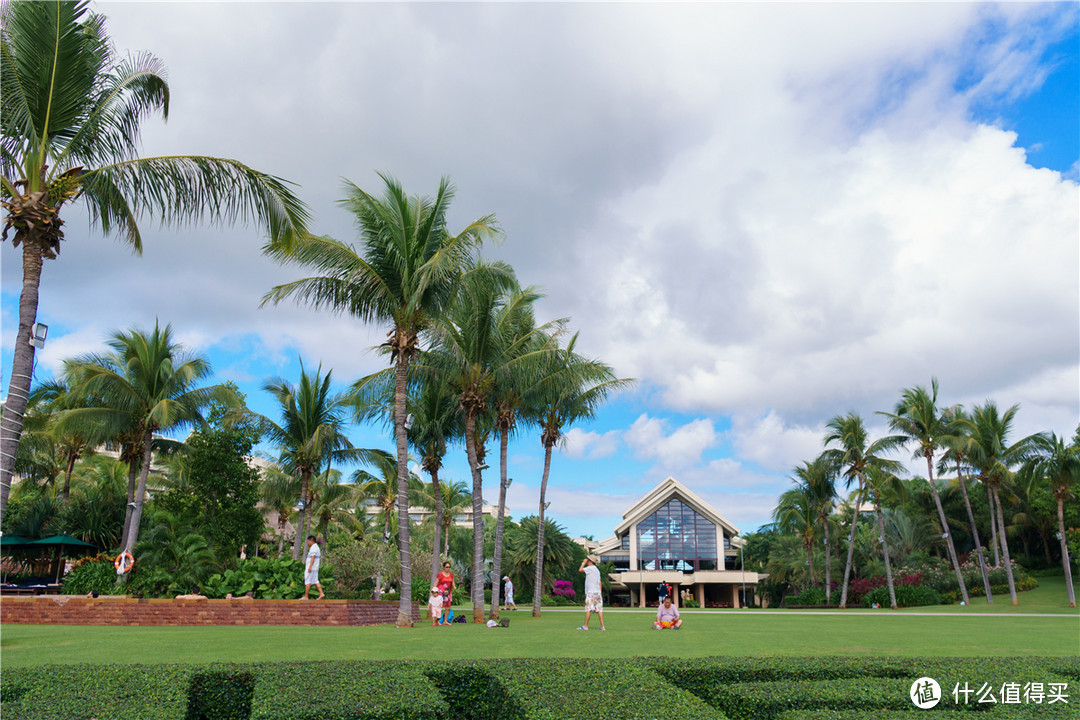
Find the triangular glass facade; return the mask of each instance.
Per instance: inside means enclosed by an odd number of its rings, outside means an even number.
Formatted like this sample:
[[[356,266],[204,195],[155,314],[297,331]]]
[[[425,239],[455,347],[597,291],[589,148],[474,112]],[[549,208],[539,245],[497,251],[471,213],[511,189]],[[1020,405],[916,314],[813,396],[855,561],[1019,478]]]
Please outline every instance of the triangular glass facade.
[[[675,497],[637,525],[637,546],[638,566],[639,570],[672,570],[692,573],[697,570],[716,570],[718,556],[716,540],[716,525],[679,499]]]

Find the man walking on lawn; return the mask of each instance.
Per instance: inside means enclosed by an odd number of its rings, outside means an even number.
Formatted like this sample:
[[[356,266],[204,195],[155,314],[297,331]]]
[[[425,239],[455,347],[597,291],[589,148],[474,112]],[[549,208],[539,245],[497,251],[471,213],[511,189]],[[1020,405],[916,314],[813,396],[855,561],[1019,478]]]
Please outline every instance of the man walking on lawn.
[[[325,597],[322,586],[319,581],[318,572],[321,559],[321,551],[317,543],[314,535],[309,535],[307,539],[308,548],[304,581],[305,585],[304,600],[308,600],[311,585],[315,585],[319,592],[318,600]]]
[[[601,580],[599,571],[596,566],[597,562],[596,556],[589,555],[583,560],[578,572],[585,572],[585,606],[586,612],[584,624],[577,629],[587,631],[592,612],[598,613],[601,631],[606,630],[603,618],[603,604],[601,590]]]

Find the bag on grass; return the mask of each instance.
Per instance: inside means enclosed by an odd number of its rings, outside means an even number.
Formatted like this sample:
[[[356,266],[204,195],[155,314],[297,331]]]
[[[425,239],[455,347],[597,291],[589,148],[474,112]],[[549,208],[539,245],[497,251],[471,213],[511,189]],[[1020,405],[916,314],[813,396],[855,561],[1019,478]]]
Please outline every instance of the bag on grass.
[[[456,617],[450,622],[457,623],[466,623],[466,619],[465,616],[461,615]]]

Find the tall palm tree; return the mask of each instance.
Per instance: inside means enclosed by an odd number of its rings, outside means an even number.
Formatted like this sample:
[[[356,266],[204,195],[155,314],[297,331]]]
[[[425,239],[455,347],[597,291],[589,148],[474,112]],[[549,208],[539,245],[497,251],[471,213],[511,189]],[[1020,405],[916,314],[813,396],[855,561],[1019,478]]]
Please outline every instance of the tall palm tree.
[[[1009,445],[1008,438],[1019,407],[1015,405],[1000,413],[995,403],[988,401],[982,405],[975,407],[970,417],[961,420],[960,424],[970,437],[972,442],[968,445],[968,462],[978,473],[979,480],[987,486],[992,502],[992,521],[996,526],[1010,591],[1011,604],[1017,606],[1018,602],[1001,501],[1001,487],[1011,481],[1014,470],[1034,452],[1032,435]]]
[[[895,436],[889,436],[870,442],[863,420],[857,413],[836,416],[828,422],[825,442],[826,450],[821,454],[824,461],[844,476],[848,487],[857,482],[857,491],[853,497],[853,513],[840,602],[840,608],[846,608],[848,585],[851,573],[857,523],[860,506],[866,499],[866,471],[871,467],[895,473],[902,469],[900,463],[884,458],[882,454],[896,447],[903,439]],[[887,573],[887,582],[892,585],[891,574]]]
[[[300,482],[299,511],[292,558],[299,559],[307,530],[306,525],[309,519],[310,489],[312,479],[333,463],[365,461],[371,457],[372,451],[354,447],[345,434],[346,418],[349,401],[343,394],[331,392],[332,370],[322,375],[321,364],[313,374],[308,373],[301,364],[300,382],[296,387],[282,378],[274,378],[264,383],[263,390],[271,394],[277,403],[282,419],[280,424],[264,416],[252,413],[247,415],[269,443],[279,448],[279,463],[285,471],[296,475]]]
[[[204,219],[226,223],[251,218],[265,229],[273,246],[286,245],[305,231],[309,212],[281,180],[229,159],[194,156],[137,157],[142,120],[158,112],[167,119],[170,94],[162,63],[148,52],[120,59],[106,34],[104,17],[89,11],[89,2],[52,0],[48,2],[4,2],[0,22],[0,95],[2,139],[0,158],[0,203],[6,212],[3,237],[13,230],[12,246],[22,245],[23,282],[9,387],[0,433],[0,521],[6,505],[36,349],[28,342],[37,316],[40,281],[44,260],[57,258],[64,235],[61,211],[65,204],[82,200],[92,222],[106,235],[117,234],[138,253],[143,245],[136,218],[148,216],[179,226]]]
[[[540,439],[545,452],[544,466],[541,483],[536,530],[534,589],[543,587],[545,535],[548,523],[544,516],[547,507],[546,490],[550,472],[552,451],[562,438],[564,429],[567,425],[591,418],[610,393],[630,387],[635,382],[631,379],[617,379],[609,366],[597,360],[588,359],[576,352],[577,336],[576,332],[566,346],[549,353],[539,379],[531,388],[523,404],[525,416],[542,431]],[[533,616],[541,616],[540,592],[534,593]]]
[[[326,538],[331,523],[335,523],[347,532],[362,534],[364,525],[362,519],[358,520],[353,513],[357,488],[354,484],[341,484],[341,471],[334,469],[327,469],[313,479],[311,493],[312,502],[311,511],[316,528],[316,533],[319,537]]]
[[[509,395],[511,380],[523,357],[527,357],[536,333],[532,315],[532,305],[539,296],[535,289],[518,287],[511,268],[501,263],[490,264],[479,261],[472,264],[464,275],[455,302],[431,327],[436,346],[423,360],[422,371],[433,382],[445,382],[457,396],[464,423],[464,439],[473,485],[473,529],[474,551],[471,576],[471,593],[474,622],[484,622],[484,577],[482,491],[483,442],[479,442],[483,429],[496,420],[493,411],[494,393],[500,382]],[[500,496],[505,499],[505,479],[500,485]],[[496,595],[493,587],[493,606]]]
[[[1059,538],[1069,606],[1075,609],[1076,603],[1064,518],[1064,503],[1067,499],[1074,498],[1077,489],[1080,485],[1080,432],[1071,444],[1066,445],[1065,440],[1054,433],[1048,435],[1035,435],[1032,442],[1034,454],[1025,462],[1024,472],[1034,476],[1042,475],[1047,480],[1056,500],[1057,512],[1057,537]]]
[[[457,409],[457,398],[445,382],[431,381],[422,383],[418,395],[410,404],[414,418],[409,434],[410,442],[420,456],[420,463],[431,479],[431,487],[428,500],[434,512],[431,572],[430,581],[432,586],[439,571],[444,512],[444,494],[439,476],[447,450],[447,445],[462,435],[463,431]]]
[[[401,627],[411,626],[411,594],[412,576],[408,514],[408,445],[405,425],[409,365],[419,350],[419,336],[453,299],[463,267],[483,241],[499,234],[494,216],[486,216],[472,222],[454,236],[447,231],[446,214],[455,190],[444,177],[434,198],[406,195],[396,180],[380,174],[386,188],[382,197],[372,196],[354,184],[347,183],[343,205],[355,215],[362,241],[362,254],[352,246],[326,237],[309,237],[287,249],[271,251],[274,258],[312,268],[316,275],[273,288],[262,301],[275,303],[292,296],[315,307],[347,312],[364,321],[383,323],[390,327],[386,344],[395,373],[394,396],[394,422],[397,460],[401,601],[396,624]]]
[[[866,468],[864,478],[868,494],[874,504],[878,525],[878,540],[881,546],[892,610],[897,608],[895,590],[892,580],[892,571],[890,553],[883,512],[883,504],[886,496],[894,496],[902,491],[902,486],[895,474],[875,464]]]
[[[154,434],[203,424],[202,410],[215,401],[234,406],[239,401],[231,389],[223,385],[199,386],[212,374],[209,362],[204,357],[188,354],[173,338],[170,324],[162,328],[157,323],[150,334],[137,330],[115,332],[107,343],[113,352],[103,355],[91,355],[74,361],[73,368],[82,381],[77,392],[99,396],[104,407],[90,407],[71,410],[70,414],[80,422],[100,422],[108,428],[125,429],[136,423],[140,431],[143,453],[140,474],[124,548],[129,553],[133,551],[138,537],[151,462]]]
[[[937,511],[948,556],[953,567],[964,603],[971,604],[960,566],[952,536],[934,479],[934,455],[943,447],[942,438],[948,436],[953,428],[949,415],[940,412],[937,405],[938,383],[937,378],[932,378],[930,390],[922,386],[904,389],[892,413],[878,412],[888,419],[890,428],[904,436],[904,444],[914,443],[916,447],[913,456],[925,458],[928,473],[927,477]]]
[[[963,471],[967,450],[973,439],[965,432],[965,422],[968,418],[963,408],[956,406],[946,411],[950,418],[950,428],[940,439],[941,444],[946,449],[940,460],[939,476],[947,462],[953,462],[956,468],[957,476],[956,481],[961,491],[979,564],[987,604],[993,605],[993,599],[986,559],[967,489]],[[996,532],[992,532],[996,556]],[[995,527],[992,521],[991,528]]]

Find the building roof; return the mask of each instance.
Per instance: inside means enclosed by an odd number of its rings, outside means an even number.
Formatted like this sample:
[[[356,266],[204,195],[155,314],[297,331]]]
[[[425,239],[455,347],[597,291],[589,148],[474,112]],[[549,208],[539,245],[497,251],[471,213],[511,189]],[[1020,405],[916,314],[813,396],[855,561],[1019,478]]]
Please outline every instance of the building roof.
[[[674,497],[676,497],[713,522],[728,530],[731,535],[737,535],[739,530],[710,505],[681,483],[669,476],[623,514],[623,520],[615,529],[616,536],[622,535],[631,527],[650,515]]]

